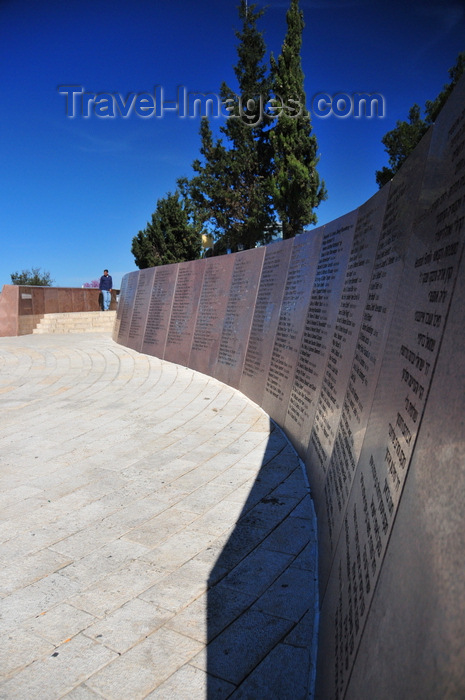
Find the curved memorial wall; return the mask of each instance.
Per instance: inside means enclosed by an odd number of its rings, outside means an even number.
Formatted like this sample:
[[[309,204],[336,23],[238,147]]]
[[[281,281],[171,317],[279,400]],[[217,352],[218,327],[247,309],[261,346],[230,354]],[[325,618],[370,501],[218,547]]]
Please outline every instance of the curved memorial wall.
[[[465,504],[465,363],[463,350],[465,291],[463,251],[465,234],[465,82],[463,78],[436,122],[393,180],[361,207],[335,221],[290,240],[231,255],[131,272],[123,278],[114,337],[119,344],[204,372],[236,388],[258,403],[283,429],[305,463],[317,513],[319,532],[320,622],[316,691],[319,698],[465,698],[465,612],[463,511]]]

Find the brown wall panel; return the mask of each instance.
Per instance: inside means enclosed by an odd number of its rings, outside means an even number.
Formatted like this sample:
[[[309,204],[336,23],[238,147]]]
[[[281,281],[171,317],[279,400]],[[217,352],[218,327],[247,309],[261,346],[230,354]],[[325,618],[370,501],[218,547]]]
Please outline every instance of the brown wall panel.
[[[100,311],[99,302],[100,291],[98,289],[90,288],[82,288],[80,289],[71,289],[72,305],[72,311]]]
[[[127,344],[130,348],[141,351],[144,338],[146,322],[147,322],[147,312],[154,280],[156,268],[150,268],[139,271],[138,278],[137,290],[135,295],[134,304],[128,336]]]
[[[337,316],[347,264],[352,244],[357,216],[357,210],[340,218],[324,227],[319,259],[303,326],[303,331],[285,419],[284,426],[286,433],[290,436],[302,458],[307,451],[310,431],[313,424],[318,396],[321,389],[328,356],[331,349],[331,341]],[[341,367],[341,372],[347,372],[348,368]],[[312,473],[313,481],[313,468],[309,467]]]
[[[224,319],[228,302],[234,266],[234,256],[228,255],[206,259],[205,264],[205,269],[199,301],[198,310],[189,360],[190,367],[205,374],[215,376],[215,371]]]
[[[318,261],[322,235],[322,228],[313,232],[305,233],[293,239],[293,243],[278,324],[272,352],[271,360],[263,397],[262,408],[283,427],[299,352],[305,319]]]
[[[119,305],[117,315],[117,321],[118,331],[117,342],[126,346],[128,340],[136,294],[139,276],[140,272],[134,271],[124,276],[122,282],[122,286]]]
[[[120,297],[117,309],[115,324],[114,324],[112,337],[115,342],[119,342],[120,332],[120,328],[122,315],[125,308],[126,302],[126,297],[128,282],[129,275],[127,274],[122,277],[120,292]]]
[[[39,287],[21,288],[20,298],[21,298],[20,310],[21,316],[31,312],[29,304],[25,298],[30,297],[32,302],[32,313],[35,315],[43,315],[45,312],[45,306],[44,289]]]
[[[292,238],[267,246],[254,311],[251,329],[244,362],[244,366],[239,386],[240,390],[255,402],[261,404],[269,370],[283,296],[293,242]]]
[[[242,373],[259,283],[266,248],[262,247],[236,254],[234,258],[234,265],[228,301],[225,311],[214,377],[234,387],[238,388]]]
[[[59,307],[59,293],[58,288],[43,288],[44,300],[44,313],[55,313]]]
[[[18,320],[19,316],[18,312],[19,302],[19,287],[12,285],[4,285],[0,297],[0,337],[14,336],[18,334]]]
[[[465,592],[463,582],[465,539],[463,499],[465,491],[465,442],[463,438],[463,417],[465,413],[465,357],[460,340],[463,335],[465,296],[465,263],[463,255],[438,357],[404,486],[368,615],[346,694],[347,700],[357,700],[361,697],[399,698],[406,697],[416,700],[465,697],[465,665],[464,626]]]
[[[172,304],[178,271],[178,265],[168,265],[155,268],[155,275],[148,305],[146,310],[147,318],[142,346],[142,352],[159,357],[163,357],[165,348],[171,313]]]
[[[38,298],[42,301],[42,308],[44,308],[44,289],[40,287],[27,287],[19,286],[18,307],[18,314],[21,316],[31,315],[35,313],[35,303]]]
[[[58,313],[67,313],[73,311],[72,290],[64,288],[58,288]]]
[[[319,478],[315,485],[315,505],[319,520],[320,562],[320,593],[324,595],[327,579],[333,566],[333,555],[338,538],[342,536],[343,521],[349,496],[358,470],[366,468],[360,456],[380,371],[385,356],[386,346],[395,312],[395,306],[399,291],[399,286],[406,262],[407,248],[416,214],[429,145],[428,135],[407,165],[390,185],[383,224],[379,239],[361,324],[359,328],[353,361],[348,373],[348,382],[333,448],[326,471],[324,485]]]
[[[187,367],[190,355],[200,296],[205,269],[206,259],[178,264],[178,272],[165,348],[165,358]]]
[[[315,408],[314,417],[309,434],[309,444],[305,460],[312,472],[312,486],[315,500],[322,500],[321,492],[325,485],[328,463],[334,447],[335,439],[346,399],[346,393],[350,380],[357,341],[361,332],[369,336],[377,333],[370,323],[371,314],[364,312],[379,240],[383,224],[389,190],[387,185],[359,209],[350,256],[347,264],[343,288],[331,338],[321,387]],[[365,377],[362,373],[360,378],[364,381]],[[356,400],[352,397],[346,401]]]

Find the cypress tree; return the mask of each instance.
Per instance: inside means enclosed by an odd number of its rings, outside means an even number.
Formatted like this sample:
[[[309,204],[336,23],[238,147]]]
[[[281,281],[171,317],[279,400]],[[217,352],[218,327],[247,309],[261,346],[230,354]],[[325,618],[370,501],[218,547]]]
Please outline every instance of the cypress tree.
[[[274,162],[272,182],[272,192],[273,202],[282,224],[283,238],[290,238],[302,232],[304,225],[318,222],[314,210],[326,196],[325,184],[320,180],[316,167],[319,160],[317,156],[317,141],[312,129],[310,115],[305,106],[304,76],[301,65],[301,56],[302,34],[304,23],[298,0],[292,0],[287,13],[287,31],[280,55],[277,61],[271,56],[271,65],[274,94],[278,104],[283,106],[270,133],[270,139]]]
[[[237,94],[224,82],[220,90],[222,101],[229,110],[229,117],[220,130],[225,139],[214,140],[208,121],[204,118],[200,129],[202,158],[193,162],[193,169],[197,174],[190,182],[191,197],[201,210],[204,220],[209,222],[220,236],[221,247],[233,250],[250,248],[270,240],[274,229],[274,217],[270,192],[271,152],[266,133],[267,122],[262,110],[270,95],[270,83],[264,60],[266,48],[262,33],[257,29],[257,23],[264,13],[254,5],[248,6],[246,0],[241,0],[239,15],[242,22],[242,30],[236,32],[238,61],[234,69],[238,85]]]

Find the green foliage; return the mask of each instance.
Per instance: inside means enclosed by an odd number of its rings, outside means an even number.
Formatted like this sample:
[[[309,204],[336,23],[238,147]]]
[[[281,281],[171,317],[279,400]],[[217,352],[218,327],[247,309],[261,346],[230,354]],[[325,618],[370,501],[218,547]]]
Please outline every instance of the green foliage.
[[[32,268],[31,270],[27,269],[22,271],[21,273],[15,272],[10,275],[12,284],[15,285],[40,286],[52,286],[54,280],[52,280],[48,271],[40,272],[40,268]]]
[[[220,89],[221,100],[229,110],[229,117],[220,129],[220,138],[214,137],[208,118],[203,117],[200,128],[200,157],[193,162],[193,178],[179,178],[177,193],[159,201],[151,223],[133,239],[132,251],[140,268],[199,257],[200,234],[208,232],[214,235],[215,241],[211,254],[250,248],[269,242],[278,229],[278,216],[281,220],[284,237],[290,237],[302,231],[304,225],[317,222],[313,210],[327,195],[317,173],[317,144],[305,104],[300,52],[302,39],[303,17],[296,0],[292,0],[287,15],[288,30],[279,59],[269,68],[265,62],[266,48],[263,36],[257,25],[264,12],[245,0],[240,0],[239,11],[241,29],[235,33],[237,40],[237,63],[234,68],[237,85],[237,94],[224,82]],[[274,94],[277,106],[292,104],[292,98],[303,107],[292,112],[280,110],[278,116],[266,113],[269,102]]]
[[[435,100],[426,102],[425,106],[426,120],[428,125],[433,124],[447,100],[453,89],[465,71],[465,52],[461,52],[457,57],[455,65],[448,71],[450,82],[444,85],[442,90],[436,98]]]
[[[313,210],[326,196],[325,184],[320,181],[316,168],[319,159],[317,155],[317,141],[312,129],[310,115],[305,106],[304,76],[301,65],[302,32],[304,27],[303,14],[299,7],[298,0],[291,0],[291,4],[286,16],[288,29],[278,61],[271,57],[271,62],[274,93],[287,108],[281,113],[269,135],[274,162],[272,181],[272,191],[273,202],[281,220],[284,238],[290,238],[303,231],[303,225],[316,223],[317,218]]]
[[[170,193],[157,201],[157,207],[145,229],[139,232],[137,236],[133,238],[131,251],[134,256],[136,265],[141,269],[149,267],[197,259],[200,255],[201,243],[201,230],[196,221],[192,205],[185,192],[180,188],[174,194]]]
[[[196,174],[189,182],[190,194],[199,210],[202,220],[214,230],[218,239],[216,249],[228,248],[234,250],[240,247],[247,249],[271,239],[275,224],[270,191],[271,152],[266,134],[266,124],[261,113],[261,105],[269,99],[270,84],[263,61],[266,49],[262,34],[257,30],[257,23],[264,11],[257,11],[255,5],[247,6],[246,0],[241,0],[239,16],[242,21],[242,30],[235,33],[239,41],[237,52],[238,62],[234,69],[238,84],[238,96],[224,82],[220,90],[221,100],[230,106],[230,116],[220,130],[225,139],[214,139],[208,120],[204,118],[200,127],[201,147],[201,159],[197,159],[192,166]]]
[[[385,134],[382,141],[389,156],[389,168],[385,167],[376,173],[376,178],[377,184],[381,187],[389,181],[399,169],[403,163],[419,142],[428,128],[426,121],[421,118],[420,107],[416,104],[409,110],[408,122],[404,121],[396,121],[396,128]]]
[[[430,126],[434,123],[456,84],[465,70],[465,51],[458,55],[455,65],[448,72],[450,81],[433,101],[427,100],[424,111],[426,116],[422,119],[420,107],[416,104],[409,109],[408,121],[397,121],[394,129],[386,133],[382,140],[389,157],[389,167],[384,166],[381,171],[376,171],[376,181],[380,188],[392,179],[403,163],[419,142]]]

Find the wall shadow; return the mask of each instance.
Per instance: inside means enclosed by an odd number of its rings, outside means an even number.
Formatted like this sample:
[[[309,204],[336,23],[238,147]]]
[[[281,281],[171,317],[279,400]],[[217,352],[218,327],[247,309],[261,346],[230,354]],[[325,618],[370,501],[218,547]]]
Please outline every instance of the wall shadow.
[[[263,700],[298,700],[313,697],[318,612],[317,539],[315,512],[301,462],[282,431],[270,419],[270,434],[260,471],[246,499],[240,515],[209,576],[207,600],[207,636],[206,663],[208,700],[230,697]]]

